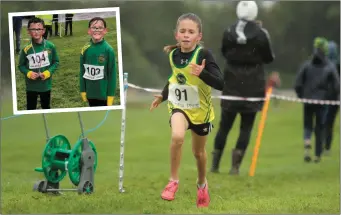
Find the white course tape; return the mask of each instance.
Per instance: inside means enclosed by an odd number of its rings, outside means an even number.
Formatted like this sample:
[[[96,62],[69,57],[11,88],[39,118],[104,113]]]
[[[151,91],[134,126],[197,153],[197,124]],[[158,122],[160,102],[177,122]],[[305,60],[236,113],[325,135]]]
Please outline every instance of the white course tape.
[[[251,97],[243,97],[231,96],[224,95],[220,96],[212,96],[212,98],[215,98],[225,100],[232,100],[247,101],[253,101],[253,102],[257,101],[261,101],[265,100],[265,98]]]
[[[135,89],[139,89],[149,92],[157,92],[161,93],[162,91],[163,90],[148,88],[143,88],[139,86],[129,83],[128,82],[128,87],[134,88]]]
[[[296,102],[312,104],[317,104],[334,105],[340,105],[340,101],[326,100],[321,100],[305,99],[296,98],[292,97],[285,97],[287,96],[274,95],[274,94],[270,96],[277,99],[279,99],[289,101]]]
[[[273,94],[272,93],[271,97],[277,99],[295,102],[305,103],[309,104],[334,105],[340,105],[340,101],[324,100],[303,99],[292,97],[284,96]],[[226,100],[230,100],[249,101],[255,102],[258,101],[263,101],[267,98],[247,97],[242,97],[232,96],[223,95],[219,96],[212,96],[212,98],[214,98]],[[159,89],[148,88],[144,88],[130,83],[128,83],[128,87],[134,88],[135,89],[139,89],[148,92],[155,92],[160,93],[163,91]]]

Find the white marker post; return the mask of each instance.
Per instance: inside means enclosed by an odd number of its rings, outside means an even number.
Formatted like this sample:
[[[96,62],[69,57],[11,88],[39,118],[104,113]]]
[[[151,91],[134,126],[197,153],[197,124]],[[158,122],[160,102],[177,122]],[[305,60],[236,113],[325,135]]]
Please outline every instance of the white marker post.
[[[123,187],[123,182],[124,178],[123,173],[124,175],[124,154],[125,136],[125,131],[126,113],[126,103],[127,99],[128,81],[128,73],[124,73],[123,80],[124,78],[124,98],[120,98],[123,99],[124,99],[124,107],[122,110],[121,130],[120,152],[120,156],[119,175],[119,191],[120,193],[124,193],[125,191]]]

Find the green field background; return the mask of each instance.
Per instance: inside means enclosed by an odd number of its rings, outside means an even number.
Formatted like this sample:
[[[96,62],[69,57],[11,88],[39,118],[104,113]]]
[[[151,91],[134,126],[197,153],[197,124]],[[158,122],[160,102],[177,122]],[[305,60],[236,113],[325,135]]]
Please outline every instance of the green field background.
[[[197,172],[191,148],[190,134],[187,133],[183,149],[180,176],[180,187],[174,202],[161,201],[160,195],[169,177],[170,168],[169,163],[171,130],[168,123],[169,117],[165,103],[151,113],[149,107],[154,94],[141,92],[128,88],[125,140],[124,185],[126,193],[118,192],[121,127],[122,111],[98,111],[81,113],[85,131],[93,131],[87,133],[87,137],[95,143],[98,155],[98,165],[95,177],[95,193],[87,196],[67,191],[60,196],[54,196],[33,192],[33,186],[36,181],[45,178],[33,169],[41,166],[42,154],[46,141],[42,114],[26,115],[9,118],[13,113],[11,93],[7,90],[2,103],[1,118],[1,202],[2,214],[80,214],[218,214],[340,214],[340,122],[339,114],[335,124],[331,155],[322,157],[321,163],[304,163],[302,104],[282,100],[276,105],[271,100],[260,149],[255,177],[248,176],[260,119],[258,115],[247,152],[239,176],[229,176],[228,171],[231,165],[231,152],[235,145],[239,134],[240,118],[236,119],[234,126],[229,135],[221,166],[221,174],[208,174],[211,201],[210,208],[196,209],[196,184]],[[62,63],[53,79],[52,108],[84,107],[87,105],[81,101],[78,87],[79,61],[80,50],[89,39],[87,32],[87,21],[74,22],[72,37],[51,37],[50,40],[55,43]],[[120,20],[127,25],[137,26],[135,31],[126,31],[127,55],[125,68],[132,83],[150,88],[149,83],[160,83],[156,71],[149,62],[142,61],[138,56],[151,56],[156,63],[154,43],[161,46],[167,40],[157,43],[153,41],[166,31],[149,23],[161,22],[153,17],[143,22],[145,26],[140,26],[138,18],[148,17],[149,9],[140,15],[135,9],[124,13],[136,15],[134,20],[127,15]],[[77,113],[46,114],[49,131],[52,136],[59,134],[65,135],[73,147],[81,133]],[[219,100],[214,101],[216,117],[213,123],[215,127],[207,140],[208,170],[211,164],[214,139],[219,127],[220,113]],[[18,109],[22,111],[25,107],[25,91],[23,75],[16,70],[18,101]],[[105,38],[114,48],[117,54],[115,18],[107,19],[109,32]],[[67,175],[61,183],[61,188],[73,188]],[[146,26],[150,29],[142,32],[149,36],[147,40],[136,33]],[[292,74],[283,74],[282,78],[291,84]],[[169,41],[173,41],[172,31],[168,27]],[[120,103],[118,81],[116,105]],[[23,45],[28,36],[23,28]],[[154,27],[159,33],[148,34]],[[165,74],[169,71],[160,66]],[[154,54],[148,55],[147,51],[142,53],[144,49]],[[160,15],[167,10],[159,10]],[[287,32],[286,28],[278,33]],[[281,39],[277,44],[284,44]]]
[[[83,102],[81,99],[79,87],[79,79],[80,63],[79,63],[81,48],[92,38],[87,34],[88,26],[88,19],[83,21],[73,21],[73,36],[64,36],[64,32],[62,33],[63,37],[56,36],[48,37],[48,39],[55,44],[59,57],[60,63],[58,69],[55,73],[52,78],[51,105],[51,109],[68,108],[88,107],[88,104]],[[106,18],[108,32],[105,37],[105,39],[114,49],[116,55],[117,75],[117,84],[114,105],[120,105],[120,88],[119,81],[118,58],[117,39],[116,22],[116,18]],[[17,66],[19,57],[17,54],[15,59],[16,71],[16,80],[17,102],[18,110],[26,110],[26,96],[25,89],[26,91],[24,75],[19,70]],[[29,44],[29,36],[27,33],[27,26],[23,24],[22,37],[22,48],[25,44]],[[37,108],[41,108],[39,104]]]
[[[221,174],[208,174],[208,179],[212,201],[210,207],[205,209],[197,209],[195,204],[196,198],[196,180],[197,174],[194,157],[191,151],[190,134],[186,134],[180,173],[180,187],[175,202],[166,202],[160,199],[160,194],[167,182],[169,175],[169,155],[170,133],[166,105],[163,104],[153,112],[149,112],[149,105],[153,98],[151,94],[145,94],[144,101],[137,101],[136,94],[131,88],[128,93],[125,139],[125,158],[124,185],[127,193],[118,193],[119,156],[121,132],[121,111],[110,111],[104,123],[97,129],[86,136],[95,143],[98,153],[98,166],[95,178],[95,193],[89,196],[81,196],[75,193],[66,192],[61,196],[56,197],[33,192],[32,188],[36,180],[44,178],[40,173],[34,172],[34,167],[41,167],[41,157],[46,141],[43,119],[40,114],[20,116],[2,121],[1,133],[1,181],[3,214],[12,213],[88,213],[138,213],[151,214],[174,213],[219,213],[286,214],[290,213],[311,214],[321,213],[335,214],[339,212],[339,177],[340,173],[339,156],[339,120],[335,126],[332,154],[329,158],[324,156],[319,164],[303,162],[303,153],[302,104],[281,101],[277,108],[271,103],[261,145],[255,177],[249,177],[248,173],[257,133],[258,118],[245,159],[241,167],[241,176],[228,176],[231,160],[231,151],[235,144],[238,136],[239,118],[237,119],[228,139],[221,167]],[[81,133],[76,113],[47,114],[48,125],[51,135],[64,134],[73,146]],[[106,117],[107,111],[81,112],[86,132],[95,127]],[[215,103],[216,118],[213,123],[215,127],[207,142],[208,168],[211,163],[211,154],[214,138],[219,126],[220,109],[217,99]],[[2,117],[12,115],[12,109],[10,101],[5,101]],[[73,188],[68,176],[61,183],[62,188]]]

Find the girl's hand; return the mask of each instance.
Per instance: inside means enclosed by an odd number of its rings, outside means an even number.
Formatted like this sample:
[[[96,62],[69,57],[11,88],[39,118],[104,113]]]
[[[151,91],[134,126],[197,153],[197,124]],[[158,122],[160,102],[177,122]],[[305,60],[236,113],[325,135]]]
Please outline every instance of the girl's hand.
[[[159,105],[162,101],[163,98],[162,95],[154,95],[155,99],[153,101],[151,105],[150,110],[151,111],[159,106]]]
[[[201,62],[203,63],[200,65],[195,64],[191,63],[190,66],[192,69],[191,74],[197,76],[199,76],[205,67],[206,60],[205,59]]]

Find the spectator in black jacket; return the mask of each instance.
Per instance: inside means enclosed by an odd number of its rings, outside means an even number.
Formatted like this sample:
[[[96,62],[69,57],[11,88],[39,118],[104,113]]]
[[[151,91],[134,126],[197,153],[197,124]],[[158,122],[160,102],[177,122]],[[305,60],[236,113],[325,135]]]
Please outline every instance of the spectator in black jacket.
[[[333,130],[334,124],[337,114],[339,110],[339,105],[329,105],[326,110],[325,123],[324,127],[325,129],[325,144],[324,148],[325,150],[324,154],[329,156],[331,147],[331,143],[333,139]],[[338,49],[338,45],[333,41],[329,41],[328,53],[328,57],[331,62],[336,66],[338,73],[338,77],[340,78],[340,58]],[[340,101],[340,93],[335,93],[334,91],[334,96],[332,93],[330,99],[332,100],[336,100]]]
[[[72,29],[73,22],[73,18],[74,14],[65,14],[65,36],[69,35],[68,34],[68,29],[69,27],[70,36],[74,35],[73,34],[73,27]]]
[[[15,45],[16,43],[15,49],[15,53],[18,54],[19,54],[19,53],[21,49],[21,37],[22,23],[23,17],[21,16],[14,16],[12,20],[13,24],[13,30],[15,33]]]
[[[274,55],[272,51],[270,39],[267,30],[262,27],[262,24],[255,20],[258,14],[258,5],[253,1],[242,1],[238,3],[236,12],[238,17],[237,22],[224,31],[223,37],[221,51],[226,60],[226,64],[224,72],[224,82],[223,95],[243,97],[254,97],[265,98],[266,79],[263,65],[270,63],[274,60]],[[227,136],[234,123],[237,114],[241,115],[240,133],[235,148],[232,153],[232,167],[229,174],[239,174],[239,169],[249,142],[257,112],[261,110],[263,105],[263,101],[255,102],[244,101],[222,100],[221,105],[222,111],[219,129],[215,139],[211,172],[219,172],[219,164],[225,147]]]
[[[324,38],[318,38],[320,37],[314,39],[314,52],[312,58],[304,62],[297,75],[295,86],[295,90],[298,97],[301,98],[319,100],[329,100],[331,95],[339,93],[339,79],[335,65],[327,58],[328,50],[328,41]],[[323,129],[325,106],[320,104],[312,104],[306,103],[303,105],[304,123],[304,147],[305,151],[304,160],[307,162],[311,161],[310,151],[311,147],[311,141],[312,131],[314,130],[315,134],[315,162],[320,162],[320,158],[323,148]],[[312,123],[315,116],[315,129]]]
[[[53,21],[55,28],[55,36],[59,36],[60,35],[59,32],[59,14],[53,14]]]

